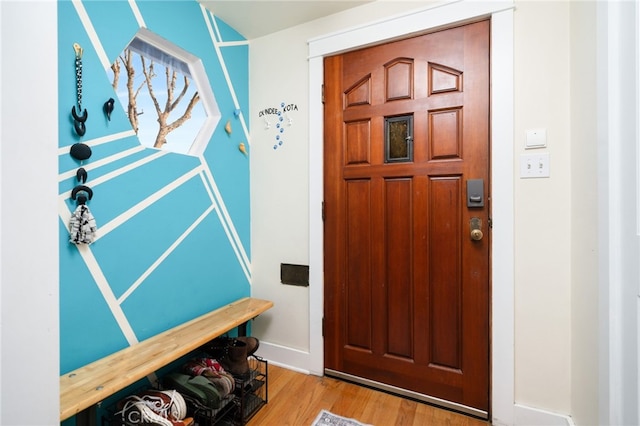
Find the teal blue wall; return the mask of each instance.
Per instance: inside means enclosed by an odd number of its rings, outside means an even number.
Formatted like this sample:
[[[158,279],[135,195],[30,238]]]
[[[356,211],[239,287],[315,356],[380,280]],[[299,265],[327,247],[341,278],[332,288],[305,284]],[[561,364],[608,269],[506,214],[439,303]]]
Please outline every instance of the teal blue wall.
[[[221,113],[221,119],[202,156],[198,157],[164,152],[142,147],[132,130],[124,111],[117,103],[110,122],[101,109],[109,98],[117,98],[98,52],[103,49],[111,63],[136,34],[140,26],[128,1],[84,1],[77,5],[69,1],[58,1],[59,115],[60,308],[60,373],[65,373],[232,301],[250,294],[250,242],[249,157],[238,151],[238,143],[248,141],[234,112],[238,109],[248,122],[248,45],[240,35],[201,7],[195,0],[173,1],[139,1],[135,4],[148,29],[201,59]],[[76,184],[75,172],[81,165],[88,171],[87,185],[93,189],[95,197],[87,203],[98,224],[98,238],[92,245],[78,247],[69,242],[68,218],[76,206],[69,193]],[[87,131],[82,139],[75,134],[70,110],[76,103],[74,42],[83,46],[83,107],[88,110]],[[81,164],[69,155],[70,145],[81,141],[92,147],[92,157]],[[231,121],[234,130],[229,136],[224,129],[226,121]],[[213,45],[220,46],[220,57]]]

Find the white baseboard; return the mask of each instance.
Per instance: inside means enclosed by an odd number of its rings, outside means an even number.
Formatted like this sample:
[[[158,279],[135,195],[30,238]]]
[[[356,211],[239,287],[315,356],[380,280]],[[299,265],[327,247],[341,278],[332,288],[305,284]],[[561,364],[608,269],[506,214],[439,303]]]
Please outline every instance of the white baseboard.
[[[256,352],[256,355],[266,359],[269,363],[302,373],[310,374],[309,364],[310,362],[310,354],[307,352],[267,342],[261,341],[259,348]]]
[[[551,412],[518,404],[514,404],[514,423],[518,426],[575,426],[575,424],[570,416]]]

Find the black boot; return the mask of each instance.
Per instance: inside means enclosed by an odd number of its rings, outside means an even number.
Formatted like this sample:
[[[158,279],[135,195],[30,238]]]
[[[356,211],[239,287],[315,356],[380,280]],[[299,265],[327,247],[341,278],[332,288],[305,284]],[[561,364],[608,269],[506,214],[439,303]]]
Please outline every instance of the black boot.
[[[249,336],[241,336],[236,339],[247,344],[247,356],[250,356],[254,354],[257,350],[259,346],[259,341],[257,338]]]
[[[247,349],[247,345],[245,342],[235,339],[230,339],[226,348],[226,353],[218,360],[226,371],[235,376],[242,378],[248,375],[249,369]]]

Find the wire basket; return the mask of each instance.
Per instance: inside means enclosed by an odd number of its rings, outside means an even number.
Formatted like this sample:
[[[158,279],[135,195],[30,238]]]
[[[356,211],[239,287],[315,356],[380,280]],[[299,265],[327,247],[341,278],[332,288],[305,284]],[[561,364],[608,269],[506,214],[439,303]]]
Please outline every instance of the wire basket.
[[[187,404],[187,415],[194,418],[196,425],[201,426],[206,426],[221,425],[225,424],[224,419],[234,418],[237,411],[236,397],[233,393],[223,398],[219,408],[211,408],[204,405],[199,401],[187,395],[183,396]]]
[[[239,401],[238,403],[239,407],[236,418],[237,424],[244,425],[258,412],[258,410],[268,402],[268,388],[267,384],[268,378],[268,364],[266,360],[254,355],[248,359],[250,370],[249,378],[241,379],[236,378],[236,394]]]
[[[235,390],[230,401],[226,402],[218,409],[211,409],[202,405],[199,401],[187,399],[187,405],[192,407],[189,414],[195,419],[197,426],[211,426],[244,425],[257,413],[259,409],[267,403],[268,397],[267,377],[268,371],[267,361],[254,355],[248,358],[250,371],[245,377],[235,377]]]

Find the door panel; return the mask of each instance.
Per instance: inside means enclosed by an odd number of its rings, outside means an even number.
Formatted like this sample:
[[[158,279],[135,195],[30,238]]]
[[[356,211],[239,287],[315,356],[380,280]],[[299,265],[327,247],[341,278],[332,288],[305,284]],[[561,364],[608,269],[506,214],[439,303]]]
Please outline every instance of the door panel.
[[[352,347],[370,351],[372,347],[371,331],[373,327],[373,319],[371,302],[372,298],[371,291],[372,287],[371,254],[365,252],[372,244],[370,212],[362,207],[370,205],[371,191],[369,180],[353,180],[346,183],[346,208],[347,220],[346,247],[347,253],[345,265],[347,269],[346,302],[346,344]]]
[[[325,368],[488,411],[489,405],[489,206],[489,21],[485,21],[335,56],[325,59],[325,337]],[[467,208],[466,187],[467,179],[484,179],[485,207]],[[480,219],[485,237],[476,242],[470,238],[470,219]]]
[[[429,251],[429,273],[428,286],[430,315],[427,320],[429,325],[429,360],[433,367],[461,370],[461,315],[460,244],[462,234],[458,214],[460,210],[461,188],[460,179],[456,177],[440,177],[430,180],[430,209],[432,213],[428,233],[429,247],[438,248]]]

